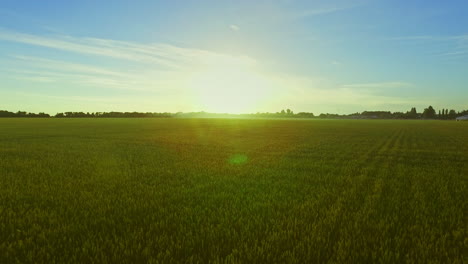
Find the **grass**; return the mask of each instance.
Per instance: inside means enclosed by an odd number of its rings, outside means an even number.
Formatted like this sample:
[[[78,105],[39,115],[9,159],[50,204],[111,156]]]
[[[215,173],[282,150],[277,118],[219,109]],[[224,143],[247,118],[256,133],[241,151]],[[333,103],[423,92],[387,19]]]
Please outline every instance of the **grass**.
[[[462,263],[467,261],[468,237],[467,233],[468,123],[434,121],[293,120],[149,119],[0,119],[0,263],[292,263],[413,263]]]

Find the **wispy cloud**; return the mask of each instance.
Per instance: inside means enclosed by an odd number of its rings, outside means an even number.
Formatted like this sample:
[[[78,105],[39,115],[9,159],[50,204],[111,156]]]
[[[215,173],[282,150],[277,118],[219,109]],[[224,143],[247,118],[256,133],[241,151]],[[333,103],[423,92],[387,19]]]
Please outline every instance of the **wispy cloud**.
[[[431,54],[434,56],[441,57],[445,57],[450,59],[454,59],[466,57],[468,54],[468,34],[462,34],[460,35],[426,35],[404,36],[400,36],[388,38],[388,40],[395,41],[400,41],[405,42],[416,43],[427,46],[429,44],[438,44],[438,51]]]
[[[351,8],[349,6],[343,7],[345,6],[341,7],[322,8],[318,9],[310,9],[296,12],[294,15],[294,18],[299,18],[297,19],[304,18],[314,16],[323,15],[337,12]]]
[[[137,91],[157,91],[166,93],[170,93],[176,89],[175,84],[180,84],[181,80],[180,75],[175,72],[169,71],[158,71],[150,69],[139,68],[134,71],[125,71],[69,62],[26,56],[11,56],[17,60],[10,68],[3,71],[9,74],[6,78],[14,78],[18,80],[36,82],[51,82],[60,83],[64,85],[77,85],[80,87],[94,87],[102,89],[113,89]],[[164,87],[164,90],[158,89],[158,87]]]
[[[403,36],[399,36],[387,38],[390,40],[409,40],[409,41],[413,40],[417,40],[426,41],[424,40],[433,41],[468,41],[468,35],[462,35],[446,35],[445,36],[441,35],[423,35]]]
[[[361,88],[379,88],[383,89],[392,88],[405,88],[413,86],[413,84],[406,82],[401,82],[398,81],[394,82],[387,82],[369,83],[349,84],[342,85],[341,87],[344,88],[354,88],[352,89]]]
[[[57,72],[70,72],[79,73],[94,74],[105,75],[114,77],[118,77],[127,76],[128,74],[120,71],[110,70],[105,68],[83,64],[69,62],[57,60],[47,59],[42,58],[38,57],[19,55],[12,55],[11,57],[20,61],[28,63],[31,66],[35,66],[39,67],[43,69],[51,69]]]
[[[417,35],[415,36],[400,36],[388,38],[390,40],[435,40],[439,38],[435,36],[425,35]]]
[[[34,46],[85,55],[89,56],[80,63],[74,62],[73,56],[62,56],[68,60],[58,60],[34,56],[16,55],[9,55],[10,61],[4,70],[13,74],[4,77],[36,83],[54,82],[81,87],[94,87],[102,89],[113,89],[156,92],[161,93],[174,93],[186,85],[187,79],[196,72],[211,68],[221,67],[242,68],[254,67],[257,62],[252,58],[245,56],[237,56],[198,49],[180,47],[163,43],[151,44],[144,44],[106,39],[90,38],[79,38],[68,36],[40,36],[9,31],[0,29],[0,40],[26,44]],[[133,63],[125,63],[123,68],[119,68],[116,63],[109,63],[109,59],[115,60],[129,61]]]
[[[441,54],[439,55],[446,56],[455,56],[464,55],[468,54],[468,50],[464,51],[460,51],[450,52]]]
[[[230,29],[234,31],[240,31],[240,27],[236,25],[233,24],[229,26]]]
[[[332,62],[331,60],[331,64],[335,66],[339,66],[343,65],[343,63],[339,61],[335,60],[333,60]]]
[[[104,103],[108,103],[125,102],[126,98],[111,98],[107,96],[106,97],[88,96],[64,96],[52,95],[48,95],[37,93],[35,93],[17,92],[16,95],[26,96],[27,97],[52,99],[64,101],[76,101],[91,102]]]
[[[0,30],[0,40],[2,40],[38,46],[59,50],[77,53],[97,56],[108,57],[115,59],[135,61],[141,63],[149,63],[169,69],[177,69],[184,68],[188,65],[193,67],[193,64],[209,64],[214,61],[225,60],[241,60],[247,63],[255,63],[254,59],[244,56],[245,57],[232,56],[199,49],[184,48],[166,44],[143,44],[106,39],[90,38],[77,38],[66,36],[45,37],[3,30]]]
[[[294,12],[291,17],[293,18],[300,19],[310,17],[325,15],[332,14],[355,8],[363,5],[367,2],[365,1],[346,1],[346,5],[344,3],[332,6],[319,7],[311,8],[305,8],[305,9]]]

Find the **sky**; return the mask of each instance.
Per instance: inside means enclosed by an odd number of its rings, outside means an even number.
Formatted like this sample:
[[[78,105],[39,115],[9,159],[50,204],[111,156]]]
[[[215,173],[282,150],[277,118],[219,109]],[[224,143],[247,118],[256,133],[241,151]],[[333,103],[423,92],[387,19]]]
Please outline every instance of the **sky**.
[[[460,110],[468,108],[468,0],[322,0],[235,0],[166,0],[113,1],[80,0],[73,1],[51,0],[2,0],[0,6],[0,110],[55,113],[69,111],[97,112],[110,111],[171,112],[189,112],[202,111],[224,113],[276,112],[290,107],[294,112],[333,113],[341,114],[377,110],[406,112],[415,106],[419,112],[431,104],[436,110],[446,108]]]

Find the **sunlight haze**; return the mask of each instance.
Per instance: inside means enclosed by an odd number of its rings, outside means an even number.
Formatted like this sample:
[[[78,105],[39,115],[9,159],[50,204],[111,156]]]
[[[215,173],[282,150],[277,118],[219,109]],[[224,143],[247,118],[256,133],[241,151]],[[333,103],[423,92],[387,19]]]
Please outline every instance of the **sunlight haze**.
[[[463,1],[392,1],[388,0],[314,1],[121,1],[23,1],[6,0],[0,7],[0,103],[3,108],[14,111],[22,110],[34,112],[97,111],[190,112],[199,111],[234,113],[276,112],[286,108],[315,113],[350,113],[368,110],[407,111],[413,106],[421,110],[431,104],[437,109],[445,107],[460,109],[466,108],[468,76],[466,72],[468,57],[467,4]]]

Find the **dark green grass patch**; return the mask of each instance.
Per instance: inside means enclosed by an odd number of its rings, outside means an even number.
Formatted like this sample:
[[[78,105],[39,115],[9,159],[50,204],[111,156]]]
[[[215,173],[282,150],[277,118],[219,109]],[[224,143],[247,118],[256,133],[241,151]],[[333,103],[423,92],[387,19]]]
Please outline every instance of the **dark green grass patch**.
[[[406,263],[461,263],[466,260],[468,241],[467,234],[468,124],[460,122],[426,121],[302,120],[140,119],[0,119],[0,263],[258,263]]]

